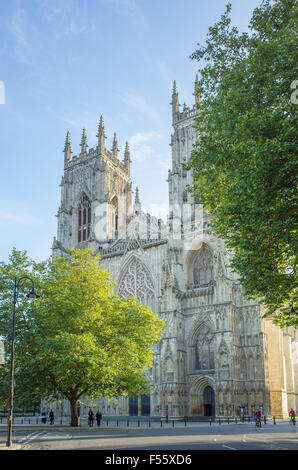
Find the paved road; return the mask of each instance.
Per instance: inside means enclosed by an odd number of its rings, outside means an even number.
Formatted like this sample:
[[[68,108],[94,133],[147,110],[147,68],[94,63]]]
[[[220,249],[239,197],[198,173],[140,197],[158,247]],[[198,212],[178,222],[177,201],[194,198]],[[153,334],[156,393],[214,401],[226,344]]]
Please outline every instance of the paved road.
[[[249,423],[243,424],[227,424],[223,425],[202,423],[185,427],[141,428],[105,428],[89,427],[74,428],[62,426],[27,426],[15,425],[13,435],[14,445],[19,446],[24,450],[104,450],[113,455],[115,449],[123,451],[164,450],[175,451],[220,450],[224,451],[269,450],[277,451],[282,450],[298,451],[298,438],[295,427],[286,422],[280,422],[276,425],[269,423],[256,431],[253,424]],[[5,447],[7,428],[3,424],[0,428],[0,450]]]

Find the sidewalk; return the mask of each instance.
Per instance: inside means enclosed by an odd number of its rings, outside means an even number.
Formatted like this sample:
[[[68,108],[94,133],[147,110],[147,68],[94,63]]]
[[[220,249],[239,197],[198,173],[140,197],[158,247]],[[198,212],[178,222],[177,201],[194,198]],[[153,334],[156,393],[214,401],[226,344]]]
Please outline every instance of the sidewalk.
[[[11,451],[18,450],[22,450],[24,446],[19,444],[12,444],[12,446],[8,447],[4,444],[0,443],[0,451],[4,450],[4,451],[6,450]]]

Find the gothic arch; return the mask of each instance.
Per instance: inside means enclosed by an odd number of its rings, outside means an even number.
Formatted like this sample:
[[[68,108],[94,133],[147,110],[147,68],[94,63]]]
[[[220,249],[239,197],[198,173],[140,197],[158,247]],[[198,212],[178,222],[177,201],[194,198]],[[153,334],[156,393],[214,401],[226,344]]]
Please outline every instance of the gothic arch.
[[[204,375],[199,377],[195,378],[191,384],[189,394],[189,411],[191,415],[199,415],[204,416],[205,412],[204,407],[204,391],[209,388],[211,388],[215,397],[215,385],[214,381],[209,377]]]
[[[199,286],[205,286],[209,284],[214,279],[213,266],[213,251],[210,246],[203,242],[198,249],[192,250],[188,253],[186,257],[186,261],[188,277],[188,283],[193,284]]]
[[[90,201],[91,203],[92,199],[91,194],[89,190],[86,185],[85,185],[83,189],[81,189],[79,193],[78,192],[76,199],[75,197],[75,202],[74,206],[77,208],[79,205],[81,201],[84,197],[87,197]]]
[[[208,385],[214,389],[215,389],[215,382],[211,377],[204,375],[195,378],[192,382],[190,386],[190,393],[196,392],[197,393],[202,394],[204,390]]]
[[[119,278],[117,291],[120,297],[135,297],[142,303],[151,307],[154,312],[157,308],[156,301],[156,291],[153,279],[148,269],[140,259],[134,255],[132,255],[127,259],[125,264],[122,268]]]
[[[77,239],[78,243],[87,242],[89,239],[91,231],[91,213],[92,205],[91,200],[88,196],[85,191],[82,191],[77,201],[76,211],[77,225]]]
[[[204,321],[200,321],[194,328],[189,338],[188,344],[189,354],[189,370],[204,370],[211,369],[211,370],[215,368],[215,347],[214,334],[212,326],[208,322]]]

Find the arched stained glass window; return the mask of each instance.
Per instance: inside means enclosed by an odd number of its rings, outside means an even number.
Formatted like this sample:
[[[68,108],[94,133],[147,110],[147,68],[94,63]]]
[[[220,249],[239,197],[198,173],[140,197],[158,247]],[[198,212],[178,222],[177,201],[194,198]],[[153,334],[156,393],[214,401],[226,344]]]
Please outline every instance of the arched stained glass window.
[[[88,240],[90,235],[91,223],[91,202],[87,196],[85,195],[84,194],[80,201],[78,208],[78,241],[79,243]]]
[[[210,370],[214,369],[214,336],[209,329],[204,325],[200,330],[198,334],[197,339],[195,346],[195,365],[196,370]]]
[[[212,252],[204,247],[196,258],[194,262],[193,269],[193,280],[194,284],[201,286],[206,285],[213,279],[213,267]]]

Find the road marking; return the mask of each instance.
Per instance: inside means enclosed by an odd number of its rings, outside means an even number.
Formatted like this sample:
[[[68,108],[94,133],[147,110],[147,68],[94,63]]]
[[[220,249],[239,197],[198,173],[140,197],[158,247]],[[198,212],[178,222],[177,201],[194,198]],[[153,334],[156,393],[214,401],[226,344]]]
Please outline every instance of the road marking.
[[[46,434],[41,437],[44,439],[46,439],[48,437],[59,439],[71,439],[72,437],[72,435],[70,434],[57,433],[51,432],[47,432]]]
[[[45,434],[46,434],[46,431],[41,431],[43,432],[34,432],[26,436],[18,441],[18,443],[22,443],[26,448],[30,447],[30,446],[29,442],[36,438]]]
[[[221,446],[229,449],[232,450],[236,450],[236,449],[226,445],[223,445]]]

